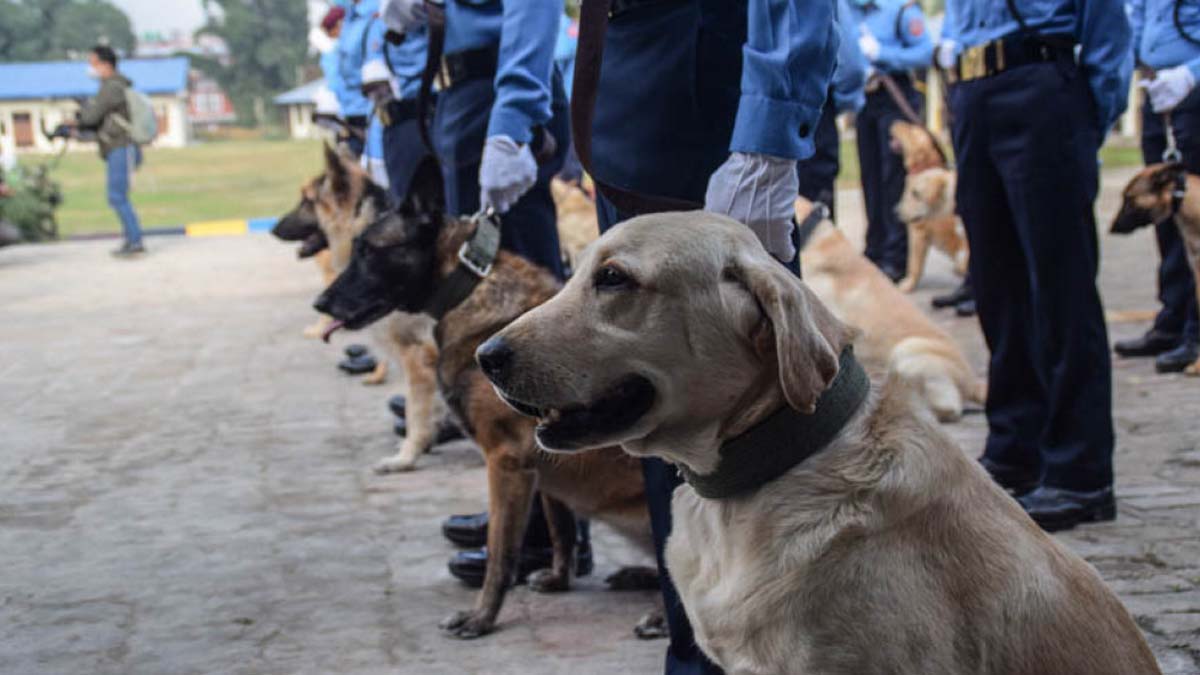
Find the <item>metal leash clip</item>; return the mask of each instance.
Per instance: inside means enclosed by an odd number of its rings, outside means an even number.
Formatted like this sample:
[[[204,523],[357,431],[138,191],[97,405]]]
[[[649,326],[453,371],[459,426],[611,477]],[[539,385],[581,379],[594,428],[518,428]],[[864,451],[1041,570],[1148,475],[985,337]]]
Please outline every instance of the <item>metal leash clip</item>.
[[[485,278],[491,271],[499,245],[500,235],[500,224],[494,207],[488,206],[483,208],[470,217],[469,221],[476,225],[476,233],[460,247],[457,256],[460,263],[474,274],[480,278]]]
[[[1162,156],[1163,163],[1178,163],[1182,161],[1182,155],[1178,147],[1172,123],[1172,117],[1170,112],[1163,113],[1163,121],[1167,144]]]

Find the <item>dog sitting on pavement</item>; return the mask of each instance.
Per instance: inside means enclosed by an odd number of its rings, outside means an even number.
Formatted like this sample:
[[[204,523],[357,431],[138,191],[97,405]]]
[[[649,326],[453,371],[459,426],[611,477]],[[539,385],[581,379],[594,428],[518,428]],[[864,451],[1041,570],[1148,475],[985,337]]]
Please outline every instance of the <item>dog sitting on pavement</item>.
[[[358,330],[396,311],[439,314],[435,332],[438,347],[437,378],[443,394],[465,431],[475,440],[485,458],[488,486],[487,565],[483,584],[473,609],[454,613],[440,624],[452,637],[475,638],[493,631],[508,588],[512,586],[534,489],[540,490],[553,550],[553,565],[528,576],[529,588],[539,592],[560,592],[570,588],[575,542],[575,514],[607,523],[649,554],[653,551],[640,464],[616,447],[570,458],[549,456],[536,448],[534,422],[505,406],[477,365],[473,355],[480,344],[521,314],[553,296],[561,287],[552,274],[516,255],[500,249],[485,275],[481,269],[470,271],[460,254],[466,242],[475,238],[480,220],[447,218],[424,209],[401,209],[372,224],[358,238],[350,265],[316,302],[316,309],[335,317],[335,324]],[[613,589],[658,589],[657,571],[646,568],[626,568],[609,578]],[[450,302],[461,274],[472,274],[478,282],[457,302]],[[652,626],[656,619],[647,617],[642,624]],[[607,412],[619,418],[619,409]]]
[[[1045,532],[926,416],[921,414],[903,382],[868,377],[850,349],[854,334],[794,275],[768,255],[749,228],[719,215],[693,212],[637,217],[612,230],[587,251],[575,276],[557,296],[511,323],[481,346],[476,358],[511,406],[539,419],[537,438],[544,448],[573,457],[616,443],[635,456],[659,456],[677,465],[689,484],[675,490],[666,560],[701,649],[728,673],[817,674],[1144,675],[1160,672],[1135,622],[1093,568]],[[601,414],[616,404],[622,415]]]
[[[896,121],[889,127],[893,149],[903,155],[907,175],[903,196],[897,207],[897,214],[908,228],[909,253],[905,277],[897,285],[906,293],[914,291],[923,275],[930,247],[937,248],[952,259],[956,273],[962,276],[966,274],[969,255],[969,249],[963,229],[957,217],[954,192],[956,182],[954,172],[949,169],[946,157],[929,130],[906,121]]]
[[[1175,163],[1161,163],[1146,167],[1129,182],[1123,193],[1123,203],[1112,224],[1111,231],[1117,234],[1127,234],[1147,226],[1173,220],[1180,232],[1196,282],[1197,302],[1200,302],[1200,177],[1188,173],[1183,165]],[[1184,370],[1187,375],[1200,376],[1200,359]]]
[[[301,255],[318,255],[327,252],[334,276],[349,265],[354,239],[372,222],[392,208],[387,191],[376,185],[356,163],[325,146],[325,171],[302,187],[300,203],[275,226],[275,235],[303,241]],[[396,454],[381,460],[372,468],[379,474],[415,469],[418,458],[433,445],[437,436],[437,422],[444,414],[444,407],[438,399],[434,366],[437,356],[432,333],[433,322],[425,316],[394,312],[370,330],[371,339],[392,359],[400,364],[404,370],[407,431]],[[388,358],[380,359],[376,371],[363,379],[366,385],[379,385],[386,379]],[[327,322],[322,336],[327,338],[334,324]],[[433,180],[419,174],[413,181]]]
[[[983,405],[986,399],[986,384],[974,374],[958,346],[946,332],[937,326],[851,244],[839,230],[811,203],[801,198],[796,201],[796,220],[803,224],[799,253],[806,283],[840,320],[862,331],[855,344],[860,358],[890,370],[893,375],[910,383],[940,421],[951,422],[961,418],[965,401]]]

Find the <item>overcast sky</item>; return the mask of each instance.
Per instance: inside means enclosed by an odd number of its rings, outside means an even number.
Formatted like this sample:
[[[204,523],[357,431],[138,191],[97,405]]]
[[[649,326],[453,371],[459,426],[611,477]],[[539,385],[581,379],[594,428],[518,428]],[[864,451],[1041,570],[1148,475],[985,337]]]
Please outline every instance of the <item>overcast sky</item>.
[[[110,0],[116,5],[123,9],[130,17],[134,25],[135,32],[139,35],[147,31],[168,31],[177,29],[189,32],[201,26],[204,21],[201,0]]]

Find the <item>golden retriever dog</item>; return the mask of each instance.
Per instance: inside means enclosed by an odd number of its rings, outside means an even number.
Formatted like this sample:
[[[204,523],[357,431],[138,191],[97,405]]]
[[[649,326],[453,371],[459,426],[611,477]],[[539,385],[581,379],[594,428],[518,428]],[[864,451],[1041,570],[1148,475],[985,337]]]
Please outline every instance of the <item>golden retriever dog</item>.
[[[493,632],[507,592],[513,582],[534,490],[540,490],[553,550],[553,565],[528,576],[529,588],[539,592],[562,592],[570,588],[576,538],[574,514],[603,521],[647,553],[652,551],[649,519],[640,464],[615,446],[586,455],[559,457],[540,452],[534,439],[535,423],[503,404],[473,358],[479,345],[515,318],[554,295],[560,284],[550,272],[502,249],[488,272],[459,304],[445,311],[436,325],[438,384],[458,421],[479,447],[486,463],[488,494],[487,563],[483,585],[472,608],[454,613],[441,623],[441,628],[455,638],[476,638]],[[350,330],[363,328],[399,312],[433,312],[438,295],[452,285],[464,243],[473,238],[479,223],[471,219],[444,218],[440,213],[400,210],[371,225],[360,237],[351,264],[320,297],[315,305]],[[657,570],[626,568],[608,579],[614,589],[658,588]],[[643,628],[651,627],[654,621],[645,618]],[[620,410],[607,411],[619,418]]]
[[[616,443],[635,456],[657,456],[676,464],[688,481],[673,494],[673,531],[667,543],[666,560],[701,649],[730,674],[863,675],[1146,675],[1160,672],[1135,622],[1092,567],[1043,531],[919,409],[902,381],[870,379],[848,348],[855,334],[802,282],[769,255],[749,228],[719,215],[692,212],[638,217],[611,230],[586,252],[577,273],[557,296],[505,327],[480,348],[477,357],[506,401],[539,419],[538,439],[546,449],[571,456]],[[621,418],[585,415],[623,400]]]
[[[436,437],[437,422],[444,414],[444,407],[438,399],[435,367],[437,352],[432,333],[433,321],[422,315],[394,312],[370,328],[370,339],[386,354],[375,371],[364,378],[364,385],[380,385],[386,380],[388,359],[395,360],[403,369],[405,385],[407,433],[395,454],[379,461],[373,468],[377,474],[414,470],[419,457],[432,446]],[[330,268],[336,277],[349,265],[354,239],[370,224],[382,216],[390,208],[387,192],[371,181],[365,171],[356,163],[326,145],[324,173],[307,183],[302,190],[302,205],[311,204],[320,231],[318,236],[327,246]],[[334,322],[325,326],[325,338],[337,326]]]
[[[914,291],[922,278],[930,247],[937,248],[952,259],[956,273],[961,276],[966,274],[970,250],[963,229],[956,215],[955,194],[956,176],[947,166],[946,158],[929,130],[917,125],[902,121],[895,121],[890,128],[892,147],[903,156],[907,176],[903,195],[897,207],[897,214],[908,228],[909,252],[905,276],[897,285],[906,293]]]
[[[574,268],[584,248],[598,238],[599,234],[596,206],[592,198],[581,188],[556,178],[551,181],[551,191],[556,205],[557,225],[563,257],[569,270]]]
[[[1197,299],[1200,303],[1200,177],[1188,173],[1181,164],[1155,164],[1145,168],[1134,177],[1124,190],[1122,207],[1114,219],[1111,231],[1118,234],[1126,234],[1149,225],[1173,220],[1180,232],[1196,281]],[[1200,359],[1185,370],[1186,375],[1200,376]]]
[[[818,225],[801,249],[801,265],[806,283],[840,320],[862,330],[855,347],[865,361],[884,367],[896,377],[909,383],[940,421],[951,422],[961,418],[965,401],[983,405],[986,399],[986,384],[974,374],[958,346],[946,332],[937,326],[851,244],[833,224],[826,220]],[[812,204],[801,198],[796,201],[796,219],[802,223],[812,211]]]

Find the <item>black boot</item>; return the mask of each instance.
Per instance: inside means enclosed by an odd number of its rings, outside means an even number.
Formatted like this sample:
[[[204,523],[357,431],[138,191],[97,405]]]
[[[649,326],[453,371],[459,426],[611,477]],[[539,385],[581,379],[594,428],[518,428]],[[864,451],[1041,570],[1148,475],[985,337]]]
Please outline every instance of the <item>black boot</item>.
[[[1114,343],[1113,349],[1117,355],[1127,358],[1150,357],[1162,354],[1180,346],[1181,339],[1180,335],[1163,332],[1156,329],[1151,329],[1142,336]]]
[[[1076,491],[1043,486],[1017,499],[1021,505],[1035,522],[1048,532],[1052,532],[1070,529],[1081,523],[1105,521],[1110,521],[1116,518],[1115,498],[1111,487],[1107,487],[1093,491]]]
[[[997,484],[1014,496],[1019,496],[1032,491],[1039,486],[1039,477],[1038,473],[1030,469],[999,463],[985,457],[980,457],[978,461]]]
[[[1156,371],[1161,374],[1182,372],[1200,359],[1200,342],[1188,340],[1174,349],[1158,355],[1155,363]]]
[[[933,297],[931,301],[933,307],[939,309],[954,307],[966,301],[974,299],[972,287],[969,282],[964,281],[959,287],[947,294]]]

